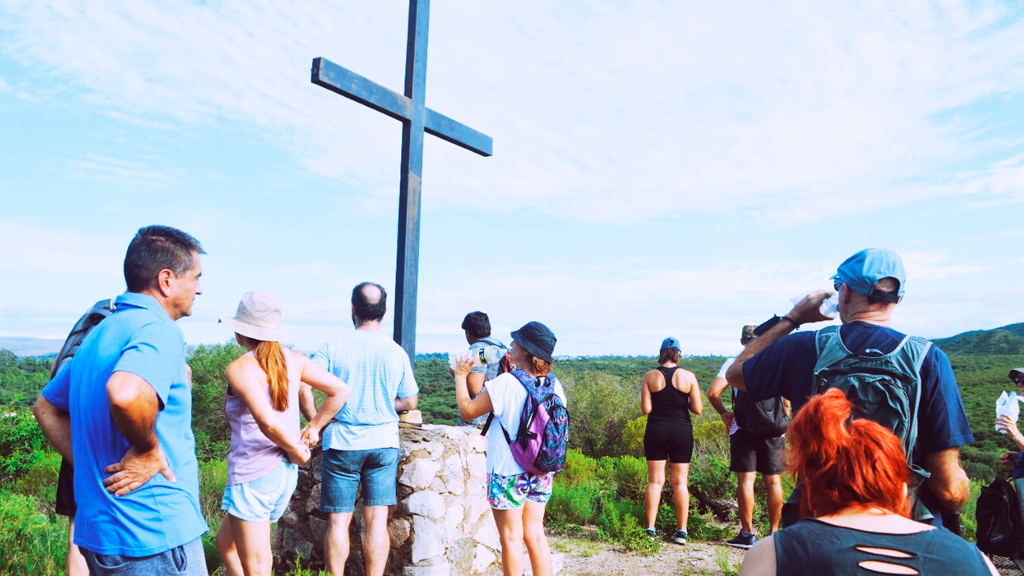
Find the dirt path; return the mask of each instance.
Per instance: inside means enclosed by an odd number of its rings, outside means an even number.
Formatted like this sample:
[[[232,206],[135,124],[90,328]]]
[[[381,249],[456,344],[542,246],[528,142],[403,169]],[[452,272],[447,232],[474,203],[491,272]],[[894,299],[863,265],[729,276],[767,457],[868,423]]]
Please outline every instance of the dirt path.
[[[556,566],[559,562],[558,555],[562,566],[559,576],[670,576],[716,574],[735,575],[738,571],[746,551],[718,543],[692,542],[682,546],[664,542],[659,553],[647,556],[627,551],[621,546],[590,540],[584,540],[558,536],[549,536]]]

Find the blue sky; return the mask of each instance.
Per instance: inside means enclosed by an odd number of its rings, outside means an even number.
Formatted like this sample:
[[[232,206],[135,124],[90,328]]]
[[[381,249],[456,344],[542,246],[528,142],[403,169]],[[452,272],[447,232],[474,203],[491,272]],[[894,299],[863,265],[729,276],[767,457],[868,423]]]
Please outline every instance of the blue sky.
[[[1020,2],[681,2],[501,3],[434,0],[431,7],[426,105],[493,137],[494,156],[486,159],[427,135],[423,185],[417,351],[444,351],[463,344],[460,321],[471,310],[487,311],[500,338],[530,319],[547,323],[558,336],[557,354],[655,354],[661,339],[672,334],[691,354],[734,353],[741,325],[786,312],[794,295],[825,286],[840,261],[861,248],[881,245],[902,253],[908,272],[907,294],[893,321],[896,328],[933,338],[1023,321],[1024,271],[1024,5]],[[294,345],[309,350],[350,325],[348,297],[353,284],[376,280],[393,293],[401,128],[398,122],[310,83],[310,61],[320,55],[399,92],[403,84],[407,2],[386,0],[321,3],[261,0],[159,3],[147,1],[59,2],[0,0],[0,330],[0,335],[61,338],[90,303],[124,290],[120,263],[134,230],[155,223],[177,226],[205,244],[203,288],[193,316],[180,322],[190,344],[226,341],[231,336],[215,319],[231,313],[246,290],[267,290],[280,296]]]

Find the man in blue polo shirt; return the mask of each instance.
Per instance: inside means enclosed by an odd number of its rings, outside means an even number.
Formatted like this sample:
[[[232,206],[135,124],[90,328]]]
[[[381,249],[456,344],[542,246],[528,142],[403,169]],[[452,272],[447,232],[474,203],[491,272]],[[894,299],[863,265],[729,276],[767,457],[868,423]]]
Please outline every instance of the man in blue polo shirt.
[[[967,419],[959,389],[947,356],[935,346],[930,345],[919,370],[921,396],[918,411],[918,432],[913,461],[931,474],[918,494],[921,501],[935,516],[934,524],[941,525],[942,509],[957,511],[968,501],[969,481],[959,462],[959,447],[974,441]],[[833,293],[820,290],[807,296],[765,333],[748,345],[727,372],[728,384],[745,391],[755,401],[780,395],[792,401],[794,411],[799,409],[813,393],[815,365],[818,357],[815,332],[790,333],[802,324],[830,320],[819,312],[822,302]],[[882,249],[866,249],[852,256],[840,265],[834,278],[839,300],[841,342],[849,352],[869,357],[890,354],[899,347],[905,336],[890,327],[891,317],[904,292],[905,273],[901,258],[893,251]]]
[[[128,248],[123,267],[128,291],[115,299],[117,310],[86,337],[76,355],[43,390],[34,411],[42,431],[66,458],[73,458],[77,507],[75,543],[81,548],[92,574],[122,574],[130,564],[133,574],[178,574],[206,576],[207,570],[200,538],[208,529],[200,511],[198,469],[191,423],[191,391],[183,334],[174,321],[191,314],[193,299],[200,291],[202,245],[190,235],[165,225],[141,228]]]

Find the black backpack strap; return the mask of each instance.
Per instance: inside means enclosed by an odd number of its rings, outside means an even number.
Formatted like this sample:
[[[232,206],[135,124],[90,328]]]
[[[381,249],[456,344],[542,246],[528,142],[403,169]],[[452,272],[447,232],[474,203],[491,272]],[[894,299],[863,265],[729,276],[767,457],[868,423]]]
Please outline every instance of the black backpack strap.
[[[486,435],[493,421],[494,417],[494,412],[492,411],[489,415],[482,429],[481,430],[480,435]]]

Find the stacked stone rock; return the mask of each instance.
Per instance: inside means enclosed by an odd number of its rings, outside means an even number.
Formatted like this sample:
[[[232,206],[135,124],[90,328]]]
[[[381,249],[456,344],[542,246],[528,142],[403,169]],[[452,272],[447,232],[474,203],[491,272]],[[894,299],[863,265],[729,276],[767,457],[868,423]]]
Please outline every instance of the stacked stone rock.
[[[486,440],[476,428],[426,425],[421,429],[402,429],[397,494],[398,505],[390,509],[388,524],[391,547],[386,573],[390,576],[447,576],[479,574],[496,570],[488,570],[500,557],[500,539],[487,502],[486,485]],[[321,476],[321,452],[317,447],[310,462],[300,468],[298,486],[287,511],[274,532],[275,573],[284,573],[294,568],[297,557],[301,557],[302,567],[318,570],[324,567],[323,540],[327,525],[327,515],[319,511]],[[350,532],[351,551],[345,574],[363,575],[361,544],[364,530],[361,507],[358,500]]]

